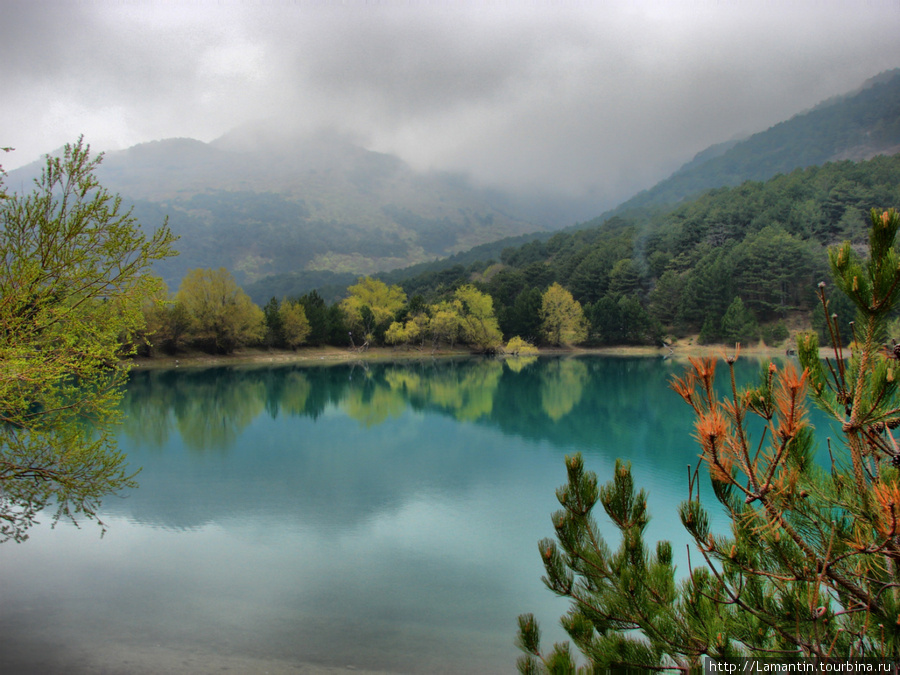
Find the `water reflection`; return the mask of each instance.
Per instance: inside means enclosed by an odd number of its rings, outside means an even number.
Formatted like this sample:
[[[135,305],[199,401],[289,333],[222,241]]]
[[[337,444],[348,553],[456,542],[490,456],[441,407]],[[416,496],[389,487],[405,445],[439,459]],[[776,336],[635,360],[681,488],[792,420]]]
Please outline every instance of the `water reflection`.
[[[396,364],[371,364],[364,368],[352,365],[321,368],[284,367],[184,369],[176,371],[145,370],[133,373],[122,408],[126,414],[125,435],[144,446],[163,447],[176,430],[191,451],[222,451],[233,447],[242,432],[263,412],[274,419],[281,415],[318,418],[330,409],[337,409],[368,429],[400,416],[407,409],[436,412],[463,422],[478,422],[497,427],[506,433],[590,450],[596,446],[598,426],[603,429],[603,437],[613,444],[630,439],[636,421],[652,424],[665,439],[672,424],[685,417],[683,409],[660,400],[669,397],[668,379],[679,367],[658,359],[520,358],[501,360],[482,359]]]
[[[126,420],[123,443],[135,463],[144,466],[139,488],[127,501],[110,503],[109,509],[143,522],[183,529],[231,517],[272,512],[290,513],[307,524],[351,525],[408,502],[423,492],[471,490],[487,478],[477,469],[488,459],[497,471],[508,471],[510,462],[521,461],[522,442],[553,448],[557,457],[579,450],[589,457],[588,465],[603,478],[618,456],[634,462],[636,478],[664,502],[683,499],[682,480],[687,464],[696,463],[697,452],[691,437],[691,417],[667,386],[670,375],[681,367],[656,359],[544,358],[527,362],[477,359],[361,366],[189,369],[135,372],[123,403]],[[745,380],[755,372],[756,364],[747,364],[741,374]],[[486,450],[489,442],[500,449],[493,456]],[[502,438],[518,438],[518,442],[504,444]]]
[[[40,672],[130,672],[138,669],[116,660],[115,645],[130,645],[124,656],[166,657],[194,672],[250,671],[240,659],[259,658],[400,672],[512,672],[517,654],[513,641],[517,614],[534,610],[552,641],[563,636],[552,627],[566,607],[542,587],[537,540],[553,533],[548,515],[559,506],[553,491],[566,479],[562,455],[580,450],[603,481],[619,456],[633,462],[636,481],[650,492],[650,539],[679,537],[671,506],[685,497],[685,465],[697,462],[689,411],[668,388],[668,378],[683,367],[657,359],[550,358],[505,360],[476,359],[304,367],[149,370],[134,372],[123,403],[125,422],[120,444],[134,466],[142,466],[139,489],[103,505],[111,529],[102,543],[87,532],[57,531],[21,547],[0,549],[5,583],[0,586],[0,667],[40,663]],[[739,377],[749,379],[759,366],[744,361]],[[255,670],[274,670],[267,661]]]
[[[581,361],[570,359],[552,361],[541,373],[541,407],[548,417],[555,422],[568,415],[581,400],[586,382],[589,376],[587,367]]]

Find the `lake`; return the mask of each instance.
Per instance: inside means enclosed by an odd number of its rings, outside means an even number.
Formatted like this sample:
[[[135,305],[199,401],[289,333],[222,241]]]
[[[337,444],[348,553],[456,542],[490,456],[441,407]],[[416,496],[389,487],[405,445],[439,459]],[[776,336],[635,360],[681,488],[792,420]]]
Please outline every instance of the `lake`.
[[[565,481],[564,455],[582,451],[588,468],[607,481],[617,456],[631,461],[638,485],[650,490],[649,542],[669,537],[683,570],[685,539],[672,507],[686,497],[686,466],[697,462],[689,408],[667,387],[670,376],[683,372],[683,365],[656,358],[545,358],[525,360],[451,359],[306,367],[227,367],[134,371],[123,404],[125,420],[118,440],[132,467],[142,467],[138,489],[105,500],[100,512],[109,529],[103,537],[95,524],[34,527],[27,542],[0,545],[0,673],[329,673],[346,671],[396,673],[515,673],[517,615],[530,610],[541,620],[545,646],[565,637],[556,622],[568,605],[544,588],[537,540],[553,534],[549,515],[559,507],[554,490]],[[755,378],[759,363],[739,361],[741,379]]]

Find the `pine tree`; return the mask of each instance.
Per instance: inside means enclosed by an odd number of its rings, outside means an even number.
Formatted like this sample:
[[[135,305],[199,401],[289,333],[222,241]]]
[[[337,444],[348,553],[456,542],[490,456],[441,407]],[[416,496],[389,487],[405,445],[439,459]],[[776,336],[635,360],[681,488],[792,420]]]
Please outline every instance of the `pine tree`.
[[[739,296],[732,302],[722,319],[722,335],[728,343],[742,342],[747,343],[756,341],[759,337],[759,329],[758,324],[751,310],[747,308]]]
[[[717,504],[731,519],[730,533],[712,533],[706,503],[700,501],[700,467],[688,473],[687,498],[677,511],[698,552],[686,574],[676,575],[670,542],[661,541],[651,550],[642,537],[649,519],[645,492],[635,490],[629,466],[617,461],[611,481],[600,486],[579,455],[565,458],[569,482],[556,492],[562,508],[552,516],[557,538],[539,542],[549,588],[572,603],[561,623],[588,664],[581,673],[607,668],[674,669],[686,671],[702,667],[704,657],[725,660],[735,657],[897,657],[900,653],[900,450],[892,432],[900,425],[900,393],[897,389],[900,349],[883,346],[887,321],[900,296],[900,257],[893,247],[900,220],[893,210],[880,214],[873,210],[868,260],[860,259],[848,242],[828,252],[831,269],[838,290],[849,296],[857,310],[852,347],[845,352],[836,320],[828,320],[834,358],[820,361],[818,337],[812,332],[797,337],[802,373],[792,365],[764,367],[758,386],[739,390],[735,383],[734,357],[727,357],[731,394],[720,400],[714,386],[716,361],[696,358],[684,376],[673,380],[672,387],[694,411],[696,434]],[[520,673],[578,673],[570,645],[558,643],[548,655],[541,652],[539,628],[532,614],[519,616]],[[814,461],[814,435],[806,418],[807,388],[815,402],[840,425],[843,443],[829,444],[830,464],[822,467]],[[614,552],[599,532],[592,513],[598,502],[623,536]],[[750,438],[751,418],[759,418],[764,426],[761,440]],[[823,283],[818,293],[829,317]]]

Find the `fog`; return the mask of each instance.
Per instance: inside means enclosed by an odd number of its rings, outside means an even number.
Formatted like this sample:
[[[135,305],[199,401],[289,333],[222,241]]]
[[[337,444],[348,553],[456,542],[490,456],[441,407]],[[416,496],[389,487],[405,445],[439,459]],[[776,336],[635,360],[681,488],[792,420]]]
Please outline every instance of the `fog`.
[[[8,171],[83,135],[94,149],[114,149],[161,138],[190,137],[208,142],[241,125],[263,122],[275,129],[303,133],[327,129],[346,134],[366,148],[396,154],[416,168],[462,171],[484,185],[530,190],[539,187],[574,196],[590,195],[599,201],[623,199],[663,178],[708,145],[763,130],[830,97],[848,92],[878,73],[900,65],[900,44],[896,39],[900,8],[897,2],[582,2],[570,1],[246,2],[233,0],[189,2],[40,2],[2,0],[0,30],[4,83],[0,106],[0,145],[17,148],[0,159]]]

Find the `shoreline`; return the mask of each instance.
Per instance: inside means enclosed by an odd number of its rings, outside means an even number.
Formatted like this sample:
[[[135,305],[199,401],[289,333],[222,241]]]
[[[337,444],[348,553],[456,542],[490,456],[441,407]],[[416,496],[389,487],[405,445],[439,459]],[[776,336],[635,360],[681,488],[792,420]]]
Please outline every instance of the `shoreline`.
[[[305,347],[294,351],[257,348],[242,349],[226,355],[216,355],[195,351],[170,356],[136,357],[127,361],[135,369],[190,367],[213,367],[227,365],[260,365],[269,364],[332,365],[340,363],[362,361],[415,361],[439,358],[463,358],[477,355],[470,350],[461,348],[432,350],[426,349],[383,347],[373,347],[361,352],[352,349],[327,346],[323,347]],[[693,357],[711,357],[722,358],[735,352],[734,345],[727,346],[723,344],[701,345],[690,342],[676,343],[669,347],[633,346],[542,348],[533,356],[590,355],[633,357],[655,357],[683,361]],[[784,357],[789,346],[771,347],[761,343],[751,346],[741,346],[740,356],[758,359],[768,359]],[[822,348],[822,356],[833,356],[831,349]],[[511,355],[503,358],[516,358]]]

